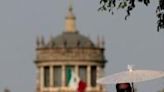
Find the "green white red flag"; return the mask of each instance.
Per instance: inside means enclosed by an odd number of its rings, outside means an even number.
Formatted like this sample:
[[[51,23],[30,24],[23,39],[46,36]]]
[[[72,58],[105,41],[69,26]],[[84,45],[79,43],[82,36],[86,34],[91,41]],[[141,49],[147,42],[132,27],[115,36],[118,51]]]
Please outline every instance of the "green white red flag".
[[[68,66],[66,69],[66,82],[68,87],[72,89],[77,91],[78,92],[85,92],[85,90],[87,86],[87,85],[84,81],[80,80],[79,76],[77,76],[79,75],[75,73],[71,68],[71,67]]]

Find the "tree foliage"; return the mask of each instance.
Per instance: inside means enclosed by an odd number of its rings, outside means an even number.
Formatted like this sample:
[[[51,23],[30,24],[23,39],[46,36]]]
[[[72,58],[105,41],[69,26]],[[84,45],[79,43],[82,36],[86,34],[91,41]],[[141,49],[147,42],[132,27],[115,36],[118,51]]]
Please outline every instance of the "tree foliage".
[[[132,15],[131,14],[131,11],[136,7],[135,3],[137,2],[142,3],[147,6],[150,4],[150,0],[100,0],[100,5],[101,5],[99,9],[98,10],[104,11],[108,11],[112,13],[113,15],[114,13],[114,9],[122,9],[126,10],[127,14],[125,17],[125,20],[127,20],[128,16]],[[156,10],[156,15],[158,19],[157,22],[157,31],[159,32],[160,29],[164,29],[164,0],[157,0],[158,4]]]

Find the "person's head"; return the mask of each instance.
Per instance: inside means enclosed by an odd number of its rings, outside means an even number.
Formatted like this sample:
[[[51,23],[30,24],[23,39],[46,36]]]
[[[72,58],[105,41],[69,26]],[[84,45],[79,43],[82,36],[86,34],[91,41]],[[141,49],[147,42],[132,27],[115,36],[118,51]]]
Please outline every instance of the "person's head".
[[[130,83],[118,83],[117,82],[116,87],[117,92],[132,92],[132,89]]]

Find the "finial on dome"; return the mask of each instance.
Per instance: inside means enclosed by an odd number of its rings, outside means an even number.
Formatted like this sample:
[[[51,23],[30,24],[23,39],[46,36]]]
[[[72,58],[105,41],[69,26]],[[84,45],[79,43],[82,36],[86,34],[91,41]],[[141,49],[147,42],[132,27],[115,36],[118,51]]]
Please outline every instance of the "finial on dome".
[[[76,18],[73,13],[72,0],[69,0],[69,3],[68,12],[66,16],[65,25],[65,31],[68,32],[76,32],[76,21],[75,23]]]
[[[44,47],[44,37],[42,36],[37,36],[36,41],[37,48],[41,48]]]
[[[100,39],[98,35],[97,38],[97,47],[100,47]]]
[[[36,41],[37,48],[41,47],[40,46],[40,40],[39,36],[37,36]]]
[[[105,46],[105,40],[104,36],[102,36],[101,45],[102,48],[106,47]]]
[[[44,47],[45,43],[44,36],[42,34],[41,39],[41,47]]]
[[[72,0],[69,0],[69,11],[72,11],[73,9]]]

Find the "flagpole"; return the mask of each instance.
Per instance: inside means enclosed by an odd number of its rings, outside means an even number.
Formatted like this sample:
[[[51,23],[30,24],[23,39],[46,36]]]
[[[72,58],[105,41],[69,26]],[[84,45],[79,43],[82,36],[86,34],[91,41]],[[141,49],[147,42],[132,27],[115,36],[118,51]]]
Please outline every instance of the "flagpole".
[[[69,8],[72,8],[73,4],[73,1],[71,0],[69,0]]]

